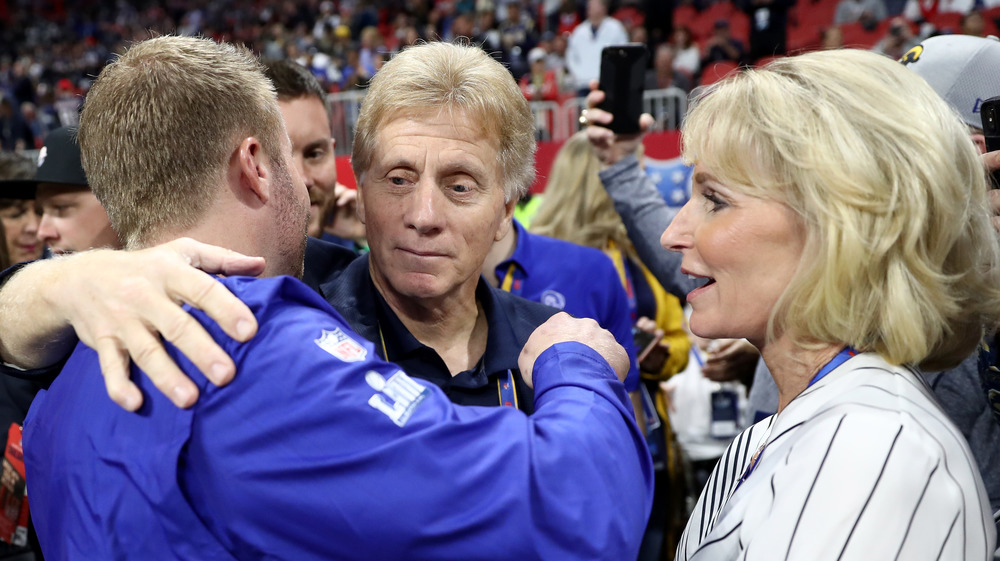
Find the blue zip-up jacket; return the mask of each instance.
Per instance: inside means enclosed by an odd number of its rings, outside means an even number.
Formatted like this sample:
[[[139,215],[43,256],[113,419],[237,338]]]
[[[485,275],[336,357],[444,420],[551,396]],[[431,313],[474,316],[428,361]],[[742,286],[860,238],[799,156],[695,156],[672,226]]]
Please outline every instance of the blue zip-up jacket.
[[[417,381],[376,357],[373,345],[355,334],[322,298],[292,278],[266,279],[228,278],[221,281],[254,311],[261,329],[247,344],[231,340],[199,310],[190,311],[236,362],[238,374],[225,388],[214,387],[173,346],[169,354],[198,385],[202,395],[192,409],[176,409],[138,369],[132,372],[146,399],[138,414],[124,411],[107,397],[95,352],[80,344],[55,382],[34,401],[24,431],[27,482],[33,516],[46,559],[271,559],[308,560],[635,559],[651,504],[652,471],[644,440],[634,423],[628,396],[608,364],[594,351],[579,343],[558,343],[539,357],[534,368],[535,412],[531,417],[507,407],[463,407],[452,404],[435,386]]]

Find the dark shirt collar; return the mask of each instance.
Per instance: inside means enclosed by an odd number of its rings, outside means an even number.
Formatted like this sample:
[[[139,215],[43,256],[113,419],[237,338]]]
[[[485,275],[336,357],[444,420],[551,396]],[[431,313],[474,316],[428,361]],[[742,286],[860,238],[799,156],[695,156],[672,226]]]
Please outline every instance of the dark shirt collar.
[[[481,277],[476,289],[476,297],[486,317],[488,329],[486,349],[484,354],[473,369],[453,377],[458,384],[460,376],[477,379],[484,375],[488,377],[499,373],[517,369],[517,360],[521,347],[514,333],[504,307],[498,304],[494,289]],[[440,371],[438,376],[450,376],[449,371],[437,352],[420,342],[409,332],[381,294],[375,288],[369,277],[369,282],[376,301],[376,311],[380,336],[375,342],[379,355],[383,353],[382,341],[388,354],[387,361],[400,362],[408,358],[419,357],[431,361],[430,366]]]
[[[511,256],[497,265],[495,272],[499,282],[502,284],[510,265],[514,264],[516,268],[520,270],[521,276],[525,278],[530,275],[528,268],[533,261],[534,255],[532,237],[522,225],[516,220],[512,220],[512,227],[517,239],[514,251]]]

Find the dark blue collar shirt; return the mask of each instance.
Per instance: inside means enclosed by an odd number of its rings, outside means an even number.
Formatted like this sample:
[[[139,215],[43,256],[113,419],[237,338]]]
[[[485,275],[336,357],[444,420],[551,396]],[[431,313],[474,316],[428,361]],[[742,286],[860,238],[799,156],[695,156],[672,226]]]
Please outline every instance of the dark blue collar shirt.
[[[629,298],[613,261],[600,250],[575,244],[567,241],[531,233],[515,220],[512,225],[517,234],[517,244],[510,258],[498,264],[495,271],[501,288],[513,294],[566,312],[575,317],[593,319],[610,332],[629,354],[631,365],[625,385],[629,392],[637,390],[639,379],[638,367],[632,333],[633,319],[630,312]]]
[[[354,260],[333,279],[318,286],[321,293],[345,319],[357,333],[375,344],[377,354],[402,367],[410,376],[434,383],[456,404],[481,406],[513,405],[528,413],[532,413],[533,393],[521,380],[517,360],[522,348],[534,329],[558,310],[494,289],[481,279],[476,291],[476,297],[487,319],[488,333],[485,353],[474,368],[453,376],[442,359],[435,350],[419,342],[406,328],[374,286],[370,275],[368,255],[363,255]],[[504,384],[513,384],[513,393],[506,388]]]

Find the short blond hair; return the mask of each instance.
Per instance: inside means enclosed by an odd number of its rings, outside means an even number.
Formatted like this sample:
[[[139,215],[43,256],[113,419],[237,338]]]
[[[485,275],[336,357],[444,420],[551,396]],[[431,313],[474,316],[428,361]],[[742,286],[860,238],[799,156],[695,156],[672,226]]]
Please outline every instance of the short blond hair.
[[[1000,248],[990,221],[983,164],[962,120],[919,76],[886,57],[858,50],[836,50],[783,58],[761,69],[745,71],[718,84],[698,101],[684,124],[684,159],[705,164],[722,182],[748,194],[782,202],[799,214],[806,230],[805,248],[798,270],[772,312],[767,333],[772,339],[778,331],[790,334],[801,344],[824,343],[847,344],[861,350],[878,352],[890,362],[936,369],[954,366],[973,352],[984,328],[995,328],[1000,314]]]
[[[135,247],[164,232],[191,228],[203,217],[215,195],[215,186],[223,180],[231,154],[245,137],[256,136],[267,153],[279,161],[283,123],[273,88],[256,57],[244,47],[193,37],[162,36],[135,44],[102,71],[87,96],[81,116],[79,138],[83,166],[92,189],[106,209],[113,228],[128,247]]]
[[[480,125],[483,136],[498,141],[502,185],[508,202],[524,195],[534,180],[534,124],[529,105],[508,70],[478,47],[466,44],[436,42],[411,46],[387,62],[371,80],[369,90],[362,104],[355,132],[352,163],[359,184],[373,163],[378,131],[393,119],[444,109],[463,111],[472,122]]]

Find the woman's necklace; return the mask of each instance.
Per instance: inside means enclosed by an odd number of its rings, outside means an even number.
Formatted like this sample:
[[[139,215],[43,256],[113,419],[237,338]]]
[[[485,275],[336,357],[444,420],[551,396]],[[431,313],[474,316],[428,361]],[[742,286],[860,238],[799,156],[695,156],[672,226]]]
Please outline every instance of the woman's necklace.
[[[807,388],[812,386],[832,371],[852,357],[858,354],[856,350],[848,346],[843,349],[826,364],[822,367],[819,371],[810,381]],[[776,414],[762,439],[762,443],[752,457],[750,462],[734,488],[734,493],[752,473],[758,465],[763,454],[767,446],[770,442],[770,434],[772,429],[776,423]]]

